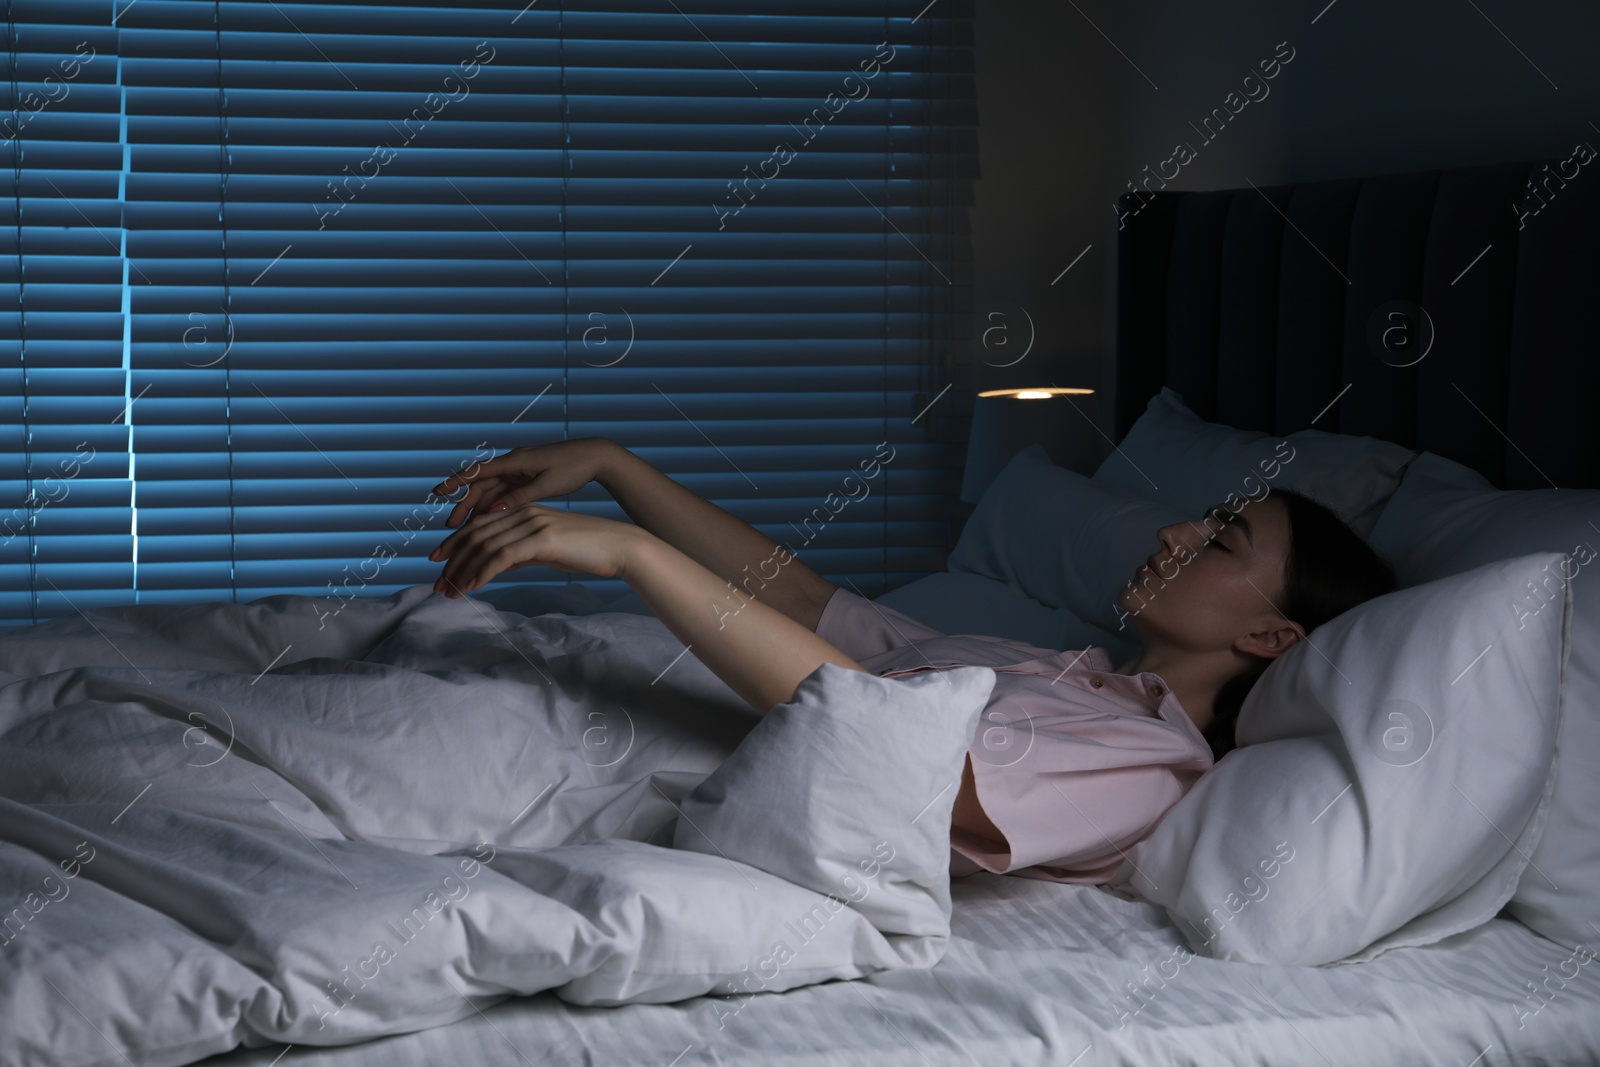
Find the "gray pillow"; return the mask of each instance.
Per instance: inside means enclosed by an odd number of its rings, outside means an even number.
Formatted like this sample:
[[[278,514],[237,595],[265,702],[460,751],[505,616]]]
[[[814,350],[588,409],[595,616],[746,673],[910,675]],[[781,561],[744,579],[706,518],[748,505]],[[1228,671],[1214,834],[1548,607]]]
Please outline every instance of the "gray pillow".
[[[1054,464],[1042,446],[1033,445],[1015,455],[984,493],[948,559],[948,570],[1006,581],[1032,599],[1054,609],[1066,608],[1080,620],[1108,633],[1140,642],[1132,621],[1124,618],[1117,596],[1148,556],[1162,549],[1156,533],[1165,524],[1202,517],[1203,508],[1188,514],[1145,496],[1105,484]]]
[[[1176,391],[1164,386],[1122,441],[1093,474],[1096,482],[1160,501],[1192,518],[1232,496],[1259,500],[1274,487],[1293,489],[1322,501],[1364,538],[1369,535],[1416,453],[1397,444],[1371,437],[1333,434],[1307,428],[1287,435],[1270,435],[1206,421],[1193,413]]]

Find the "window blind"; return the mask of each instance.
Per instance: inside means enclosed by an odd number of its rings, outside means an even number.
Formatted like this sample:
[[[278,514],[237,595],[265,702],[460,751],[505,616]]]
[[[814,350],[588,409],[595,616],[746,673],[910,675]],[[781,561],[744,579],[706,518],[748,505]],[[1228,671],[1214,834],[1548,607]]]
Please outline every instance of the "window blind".
[[[515,447],[586,436],[607,436],[795,551],[819,572],[872,595],[943,566],[961,450],[928,434],[968,297],[959,239],[976,167],[969,9],[941,0],[928,6],[775,0],[596,0],[590,3],[297,3],[270,0],[10,0],[8,9],[10,158],[4,262],[5,492],[14,505],[3,548],[5,626],[111,604],[255,599],[269,594],[382,595],[438,575],[426,554],[443,537],[450,505],[428,493],[448,472]],[[564,506],[627,521],[605,490],[591,484]],[[523,567],[499,581],[571,582],[567,572]],[[626,587],[579,576],[605,597]]]
[[[109,10],[52,2],[8,5],[6,103],[2,116],[7,157],[0,169],[0,210],[11,216],[0,229],[0,403],[4,404],[0,469],[0,621],[13,626],[105,603],[108,592],[132,588],[134,525],[132,462],[127,426],[118,421],[127,383],[124,343],[126,285],[120,198],[122,170],[114,32],[108,28]]]

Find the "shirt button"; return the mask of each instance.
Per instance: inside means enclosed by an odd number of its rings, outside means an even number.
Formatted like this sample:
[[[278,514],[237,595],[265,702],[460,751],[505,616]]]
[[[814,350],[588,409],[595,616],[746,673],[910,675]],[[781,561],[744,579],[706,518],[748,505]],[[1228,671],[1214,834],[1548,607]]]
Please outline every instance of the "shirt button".
[[[1151,690],[1155,695],[1160,696],[1165,693],[1164,687],[1159,683],[1151,683]]]
[[[1103,687],[1104,683],[1103,679],[1097,675],[1091,677],[1090,682],[1093,687],[1098,688]]]

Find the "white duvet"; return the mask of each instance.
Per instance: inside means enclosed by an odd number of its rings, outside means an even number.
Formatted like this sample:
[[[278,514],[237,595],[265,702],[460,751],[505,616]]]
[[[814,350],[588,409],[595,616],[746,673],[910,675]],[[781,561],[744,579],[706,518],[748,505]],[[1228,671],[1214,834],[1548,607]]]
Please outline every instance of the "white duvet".
[[[948,925],[894,930],[847,894],[824,894],[710,848],[669,848],[681,803],[761,720],[653,617],[620,613],[527,617],[469,598],[449,600],[418,584],[385,597],[348,601],[281,595],[242,605],[141,606],[79,613],[0,638],[0,1063],[11,1064],[184,1064],[241,1044],[333,1045],[447,1024],[505,996],[549,989],[577,1004],[665,1002],[708,993],[771,991],[899,967],[929,967],[943,955]],[[949,795],[929,813],[920,843],[896,825],[883,838],[947,861]],[[847,672],[822,670],[801,685],[819,701]],[[896,849],[859,861],[864,894]],[[948,884],[930,892],[948,922]]]

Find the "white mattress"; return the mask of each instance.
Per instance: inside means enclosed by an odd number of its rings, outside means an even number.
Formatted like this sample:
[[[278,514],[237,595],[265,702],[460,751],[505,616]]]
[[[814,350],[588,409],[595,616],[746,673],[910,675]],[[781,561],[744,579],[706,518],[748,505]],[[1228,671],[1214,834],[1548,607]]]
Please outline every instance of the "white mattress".
[[[1600,1063],[1600,978],[1586,966],[1564,981],[1560,965],[1570,954],[1511,919],[1499,919],[1431,947],[1396,949],[1369,963],[1321,968],[1286,968],[1185,957],[1180,936],[1155,907],[1102,889],[983,874],[955,881],[954,937],[944,960],[931,970],[899,972],[752,997],[700,998],[676,1004],[574,1009],[548,994],[508,1000],[446,1027],[335,1049],[269,1047],[207,1059],[207,1066],[291,1064],[301,1067],[468,1063],[491,1067],[548,1063],[689,1065],[712,1063],[914,1065],[932,1064],[1245,1065],[1571,1065]],[[1549,981],[1544,998],[1535,1001],[1528,984]]]

